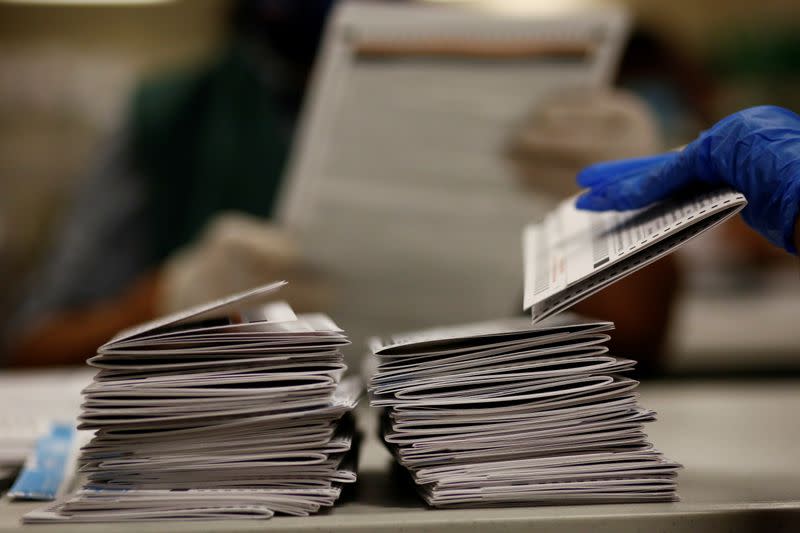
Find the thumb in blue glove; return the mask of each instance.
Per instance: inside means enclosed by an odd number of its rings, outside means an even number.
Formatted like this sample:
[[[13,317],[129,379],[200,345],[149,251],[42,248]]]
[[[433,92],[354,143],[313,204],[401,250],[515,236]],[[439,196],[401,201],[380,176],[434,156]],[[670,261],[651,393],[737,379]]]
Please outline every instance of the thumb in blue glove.
[[[744,110],[727,117],[702,134],[681,151],[635,159],[602,163],[588,167],[578,174],[578,183],[589,190],[577,200],[576,207],[591,210],[624,210],[642,207],[667,197],[693,183],[728,185],[744,194],[749,205],[741,212],[746,222],[774,244],[792,253],[797,253],[794,241],[794,227],[800,211],[800,116],[786,109],[773,106],[762,106]]]

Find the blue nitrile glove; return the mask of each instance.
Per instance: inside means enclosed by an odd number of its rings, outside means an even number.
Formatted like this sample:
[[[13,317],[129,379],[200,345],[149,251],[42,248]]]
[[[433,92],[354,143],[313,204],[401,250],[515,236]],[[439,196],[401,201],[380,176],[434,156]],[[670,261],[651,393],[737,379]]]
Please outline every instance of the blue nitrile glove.
[[[792,253],[797,253],[793,237],[795,223],[800,211],[800,116],[789,110],[773,106],[761,106],[744,110],[727,117],[702,134],[682,150],[650,157],[602,163],[588,167],[577,176],[578,184],[590,189],[577,200],[576,207],[591,210],[624,210],[642,207],[668,196],[690,183],[726,184],[743,193],[749,203],[742,213],[746,222],[774,244]]]

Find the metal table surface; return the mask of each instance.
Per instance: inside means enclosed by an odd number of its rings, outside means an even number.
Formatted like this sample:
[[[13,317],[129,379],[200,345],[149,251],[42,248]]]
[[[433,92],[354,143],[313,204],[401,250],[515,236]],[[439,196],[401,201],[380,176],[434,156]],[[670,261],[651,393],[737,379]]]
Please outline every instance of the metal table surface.
[[[0,532],[13,530],[58,532],[157,531],[353,531],[388,532],[417,531],[462,532],[474,527],[480,531],[543,531],[555,529],[562,533],[591,530],[595,533],[635,531],[800,531],[800,416],[800,380],[737,382],[700,381],[644,383],[641,388],[642,404],[659,412],[659,421],[646,426],[652,442],[669,457],[685,464],[679,476],[680,503],[529,507],[457,510],[436,510],[426,508],[375,437],[373,412],[362,408],[358,416],[365,433],[357,485],[334,510],[306,518],[278,517],[266,521],[170,522],[21,526],[20,517],[39,504],[0,502]]]

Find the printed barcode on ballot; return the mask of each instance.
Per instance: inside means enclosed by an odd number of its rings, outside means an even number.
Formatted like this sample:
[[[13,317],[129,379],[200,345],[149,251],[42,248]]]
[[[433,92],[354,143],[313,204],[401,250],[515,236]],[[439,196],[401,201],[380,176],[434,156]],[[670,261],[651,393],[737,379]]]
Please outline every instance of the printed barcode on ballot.
[[[549,262],[544,258],[547,258],[546,239],[538,238],[535,252],[536,254],[537,268],[535,273],[534,288],[534,294],[539,294],[549,289],[550,284],[549,281],[550,275]]]
[[[608,239],[605,238],[603,234],[605,227],[602,221],[598,220],[592,222],[592,233],[596,236],[593,240],[593,267],[596,269],[608,262],[610,257],[608,243]]]

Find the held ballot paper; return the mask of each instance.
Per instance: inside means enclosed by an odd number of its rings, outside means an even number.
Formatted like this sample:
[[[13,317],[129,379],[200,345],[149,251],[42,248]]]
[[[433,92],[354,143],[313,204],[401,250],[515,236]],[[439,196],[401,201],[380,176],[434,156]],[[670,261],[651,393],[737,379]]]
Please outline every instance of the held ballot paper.
[[[540,224],[528,226],[524,232],[523,243],[525,268],[524,309],[530,309],[534,323],[565,309],[627,275],[668,254],[687,240],[717,225],[740,211],[747,204],[744,195],[730,189],[717,189],[696,194],[678,196],[667,201],[634,211],[597,213],[576,209],[573,199],[565,201]]]
[[[90,443],[82,448],[79,460],[83,489],[48,507],[25,515],[24,522],[90,522],[179,519],[268,518],[277,513],[304,516],[335,503],[343,485],[354,481],[354,425],[350,414],[360,394],[360,384],[342,377],[346,369],[340,349],[349,342],[344,334],[327,316],[320,314],[296,315],[288,304],[281,302],[264,303],[286,282],[278,282],[175,314],[123,332],[102,347],[87,363],[100,370],[85,391],[79,428],[96,431]]]
[[[629,213],[579,213],[570,199],[540,224],[525,231],[525,307],[532,309],[533,319],[517,318],[427,330],[370,341],[375,371],[369,383],[370,404],[384,408],[382,432],[387,446],[401,465],[407,468],[426,502],[434,507],[675,501],[678,464],[664,457],[647,439],[643,424],[655,420],[655,413],[638,404],[637,381],[624,376],[636,362],[610,354],[604,345],[614,324],[557,312],[671,251],[681,243],[735,214],[746,204],[743,196],[733,191],[719,190],[681,198]]]

